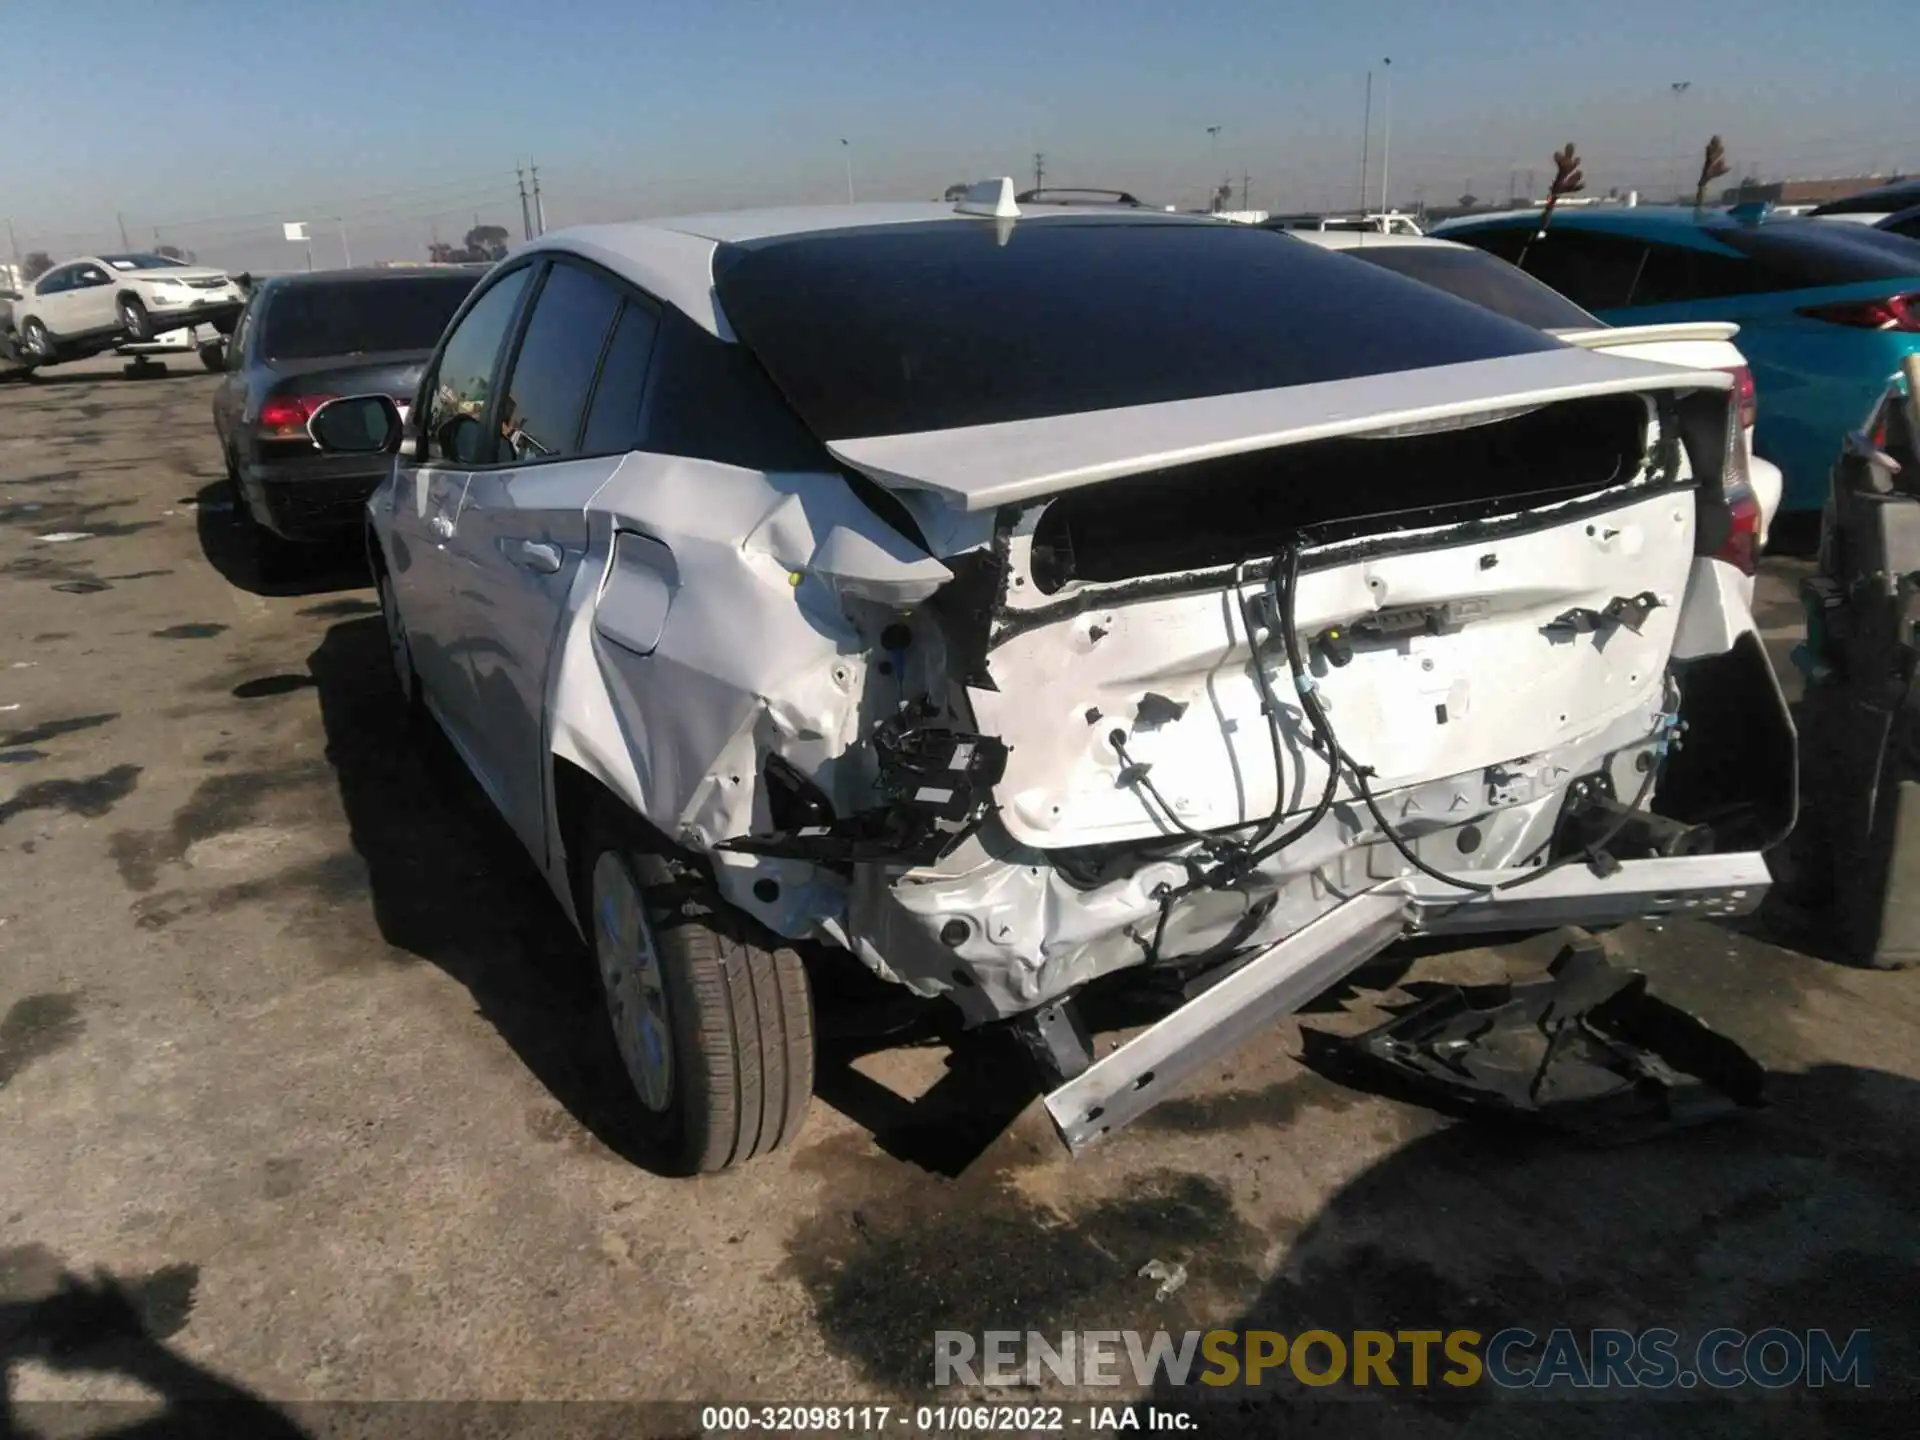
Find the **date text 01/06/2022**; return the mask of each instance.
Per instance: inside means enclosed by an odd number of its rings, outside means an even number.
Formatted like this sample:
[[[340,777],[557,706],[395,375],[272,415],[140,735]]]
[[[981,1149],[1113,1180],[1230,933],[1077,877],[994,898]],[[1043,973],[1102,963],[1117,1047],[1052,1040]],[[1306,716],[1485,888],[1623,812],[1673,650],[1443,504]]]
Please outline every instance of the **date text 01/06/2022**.
[[[1131,1430],[1181,1432],[1197,1429],[1194,1419],[1182,1411],[1143,1405],[994,1405],[777,1404],[704,1406],[700,1419],[703,1433],[840,1434],[901,1432],[938,1435],[982,1433],[1114,1433]]]

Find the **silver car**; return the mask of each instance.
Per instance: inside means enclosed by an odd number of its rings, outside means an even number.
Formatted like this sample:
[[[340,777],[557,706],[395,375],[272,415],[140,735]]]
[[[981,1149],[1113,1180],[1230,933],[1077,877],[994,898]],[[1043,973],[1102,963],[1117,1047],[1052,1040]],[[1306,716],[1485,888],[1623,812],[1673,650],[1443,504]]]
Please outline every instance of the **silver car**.
[[[1050,1113],[1076,1149],[1134,1118],[1200,1065],[1409,933],[1460,933],[1752,909],[1769,884],[1761,853],[1794,819],[1793,732],[1727,552],[1744,453],[1727,375],[1595,354],[1405,278],[1249,226],[1114,206],[1021,211],[1006,180],[944,203],[757,212],[580,228],[539,239],[492,271],[451,324],[407,413],[379,394],[336,399],[310,421],[324,449],[395,455],[370,508],[371,556],[402,694],[434,714],[593,947],[632,1087],[662,1149],[688,1170],[720,1169],[789,1142],[801,1123],[814,1065],[808,962],[834,951],[978,1024],[1011,1023],[1041,1063]],[[1196,996],[1096,1062],[1078,1006],[1083,991],[1154,975]]]

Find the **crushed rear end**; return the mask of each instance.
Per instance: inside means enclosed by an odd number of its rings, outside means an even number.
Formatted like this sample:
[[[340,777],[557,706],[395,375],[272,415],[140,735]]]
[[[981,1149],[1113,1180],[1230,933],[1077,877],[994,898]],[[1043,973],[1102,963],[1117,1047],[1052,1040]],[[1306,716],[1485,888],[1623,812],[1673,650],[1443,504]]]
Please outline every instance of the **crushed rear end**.
[[[1724,376],[1629,361],[1550,343],[1526,353],[1249,392],[831,442],[851,481],[939,564],[856,558],[844,538],[822,542],[811,562],[866,645],[834,675],[860,713],[838,750],[818,726],[763,729],[752,826],[715,846],[720,873],[742,894],[760,865],[821,898],[800,922],[921,995],[947,995],[974,1023],[1017,1017],[1061,1082],[1047,1102],[1068,1143],[1084,1145],[1152,1105],[1186,1074],[1406,935],[1613,923],[1645,915],[1734,915],[1756,907],[1770,882],[1761,851],[1790,829],[1797,804],[1793,730],[1732,566],[1716,558],[1732,524],[1724,491],[1745,457]],[[1071,1006],[1083,986],[1144,969],[1194,997],[1097,1064]]]

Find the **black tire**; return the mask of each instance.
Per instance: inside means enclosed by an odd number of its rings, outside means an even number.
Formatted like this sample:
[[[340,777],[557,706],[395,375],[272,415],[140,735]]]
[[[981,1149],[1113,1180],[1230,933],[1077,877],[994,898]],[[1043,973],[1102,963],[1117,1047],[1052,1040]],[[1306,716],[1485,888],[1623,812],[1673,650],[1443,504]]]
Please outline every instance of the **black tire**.
[[[122,329],[132,340],[140,342],[150,341],[153,337],[152,321],[143,303],[135,295],[124,295],[117,302],[116,313]]]
[[[40,363],[50,363],[55,359],[56,351],[53,339],[42,321],[35,317],[28,317],[21,326],[21,341],[24,348]]]
[[[813,1086],[815,1055],[811,997],[803,962],[795,952],[752,932],[749,922],[727,909],[692,871],[654,852],[620,808],[608,802],[592,819],[575,871],[576,897],[602,985],[609,1020],[644,1136],[665,1165],[684,1175],[726,1170],[791,1144],[801,1129]],[[632,1013],[626,999],[635,987],[615,978],[646,971],[614,934],[607,877],[618,874],[631,887],[658,965],[642,1011]],[[669,1059],[664,1077],[645,1068],[648,1035]]]
[[[199,358],[206,371],[219,372],[225,369],[226,356],[224,343],[219,342],[209,342],[200,346],[198,352]]]

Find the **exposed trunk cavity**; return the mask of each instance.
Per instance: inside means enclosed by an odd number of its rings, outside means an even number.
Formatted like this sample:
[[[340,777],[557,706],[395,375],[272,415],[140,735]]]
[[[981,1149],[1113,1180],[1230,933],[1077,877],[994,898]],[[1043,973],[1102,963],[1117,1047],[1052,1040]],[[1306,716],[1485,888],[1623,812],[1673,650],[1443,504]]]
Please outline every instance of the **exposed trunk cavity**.
[[[1304,531],[1319,544],[1452,525],[1570,501],[1622,484],[1638,474],[1645,458],[1648,406],[1639,395],[1606,395],[1579,399],[1406,433],[1345,437],[1240,454],[1069,491],[1046,506],[1033,533],[1033,585],[1045,596],[1074,583],[1109,583],[1265,559]]]

